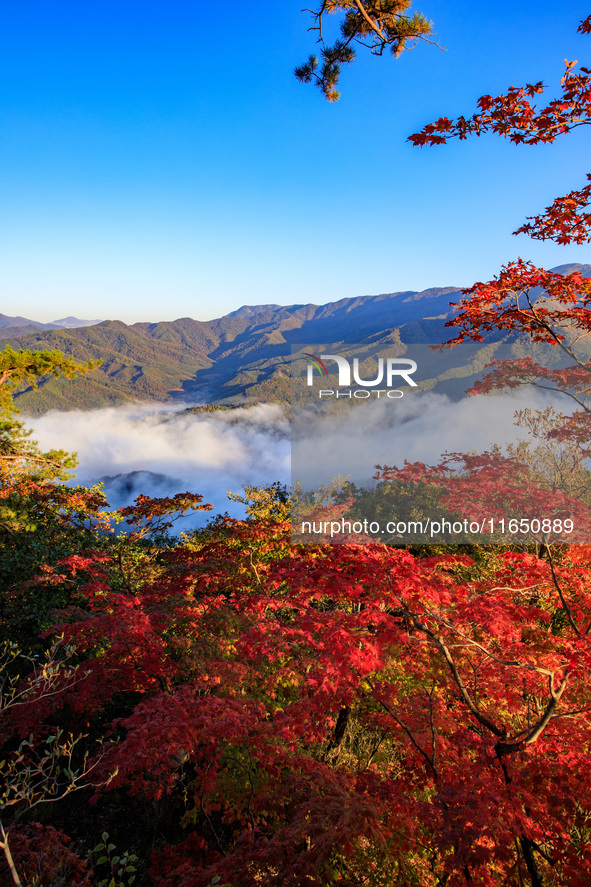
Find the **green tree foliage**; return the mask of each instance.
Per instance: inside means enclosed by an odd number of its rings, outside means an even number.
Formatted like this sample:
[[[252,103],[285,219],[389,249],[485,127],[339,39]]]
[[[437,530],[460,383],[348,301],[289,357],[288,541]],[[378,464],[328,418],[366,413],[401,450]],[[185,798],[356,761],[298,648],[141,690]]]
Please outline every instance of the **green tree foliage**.
[[[14,406],[13,397],[19,386],[28,385],[35,390],[38,379],[50,376],[72,378],[77,374],[86,372],[98,366],[98,361],[80,363],[58,351],[15,350],[8,344],[0,355],[0,478],[3,483],[10,482],[24,472],[30,478],[39,481],[46,479],[65,479],[68,470],[75,465],[74,459],[63,451],[41,452],[36,444],[30,440],[30,433],[16,417],[17,411]],[[6,516],[0,512],[0,527],[7,528]]]
[[[312,83],[320,89],[328,101],[336,101],[340,96],[337,86],[343,65],[350,64],[356,56],[355,44],[369,49],[372,54],[381,56],[387,48],[397,58],[406,47],[414,45],[419,39],[427,39],[432,32],[432,24],[420,13],[409,13],[412,0],[323,0],[310,10],[305,10],[313,16],[313,24],[310,30],[317,32],[321,51],[321,60],[312,53],[306,62],[295,69],[295,75],[303,83]],[[340,28],[341,36],[331,45],[326,44],[323,28],[327,16],[341,13],[342,17]]]
[[[24,598],[14,599],[13,592],[18,584],[35,575],[48,557],[64,556],[81,545],[89,544],[88,523],[89,518],[100,519],[100,511],[104,504],[104,497],[98,489],[70,488],[64,484],[76,463],[75,456],[63,450],[42,451],[18,416],[13,403],[14,392],[22,385],[36,386],[38,381],[49,376],[72,378],[79,373],[85,373],[97,366],[97,362],[78,363],[59,351],[15,350],[8,345],[0,355],[0,544],[2,548],[0,563],[0,635],[30,643],[29,622],[38,625],[43,622],[41,613],[57,603],[50,598],[33,600],[25,593]]]
[[[0,409],[12,411],[12,395],[15,388],[23,382],[35,388],[40,377],[51,375],[58,377],[63,375],[70,379],[78,374],[87,372],[100,364],[96,361],[90,361],[85,364],[77,363],[71,356],[67,356],[58,351],[40,351],[22,350],[16,351],[8,344],[0,355]]]

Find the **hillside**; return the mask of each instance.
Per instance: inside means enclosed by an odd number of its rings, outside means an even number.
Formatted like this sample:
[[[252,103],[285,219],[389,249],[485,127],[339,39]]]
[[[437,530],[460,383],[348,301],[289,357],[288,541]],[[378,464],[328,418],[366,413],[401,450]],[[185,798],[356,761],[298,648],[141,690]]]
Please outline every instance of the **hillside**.
[[[51,379],[35,390],[27,389],[17,396],[19,408],[29,414],[42,413],[50,409],[87,409],[129,401],[180,398],[215,402],[229,397],[244,396],[262,399],[282,399],[289,395],[289,378],[286,365],[290,355],[292,343],[333,341],[356,342],[376,335],[387,338],[408,320],[427,314],[441,314],[449,310],[448,302],[457,291],[448,287],[419,294],[406,292],[348,299],[322,306],[310,305],[244,307],[222,318],[205,322],[184,318],[171,322],[125,324],[119,321],[106,321],[83,329],[40,330],[10,339],[13,348],[57,349],[73,355],[77,360],[103,359],[100,368],[77,380],[75,385],[61,379]]]
[[[13,348],[57,349],[72,355],[78,360],[102,359],[102,366],[73,383],[59,379],[48,380],[35,391],[28,388],[17,395],[18,407],[26,413],[37,414],[50,410],[87,409],[133,401],[182,399],[191,402],[222,402],[228,399],[279,400],[288,398],[290,389],[289,362],[292,345],[341,343],[345,354],[347,344],[366,342],[395,345],[401,355],[412,345],[414,355],[420,347],[423,387],[440,391],[440,376],[446,375],[446,392],[463,391],[500,347],[500,339],[490,339],[483,345],[468,345],[440,356],[429,351],[427,346],[449,338],[444,323],[450,312],[449,302],[457,300],[459,290],[449,286],[417,292],[411,291],[346,299],[320,306],[310,304],[245,306],[221,318],[204,322],[186,318],[170,322],[124,324],[120,321],[106,321],[84,328],[37,330],[26,335],[10,336]],[[591,266],[570,265],[557,268],[563,273],[578,269],[591,276]]]

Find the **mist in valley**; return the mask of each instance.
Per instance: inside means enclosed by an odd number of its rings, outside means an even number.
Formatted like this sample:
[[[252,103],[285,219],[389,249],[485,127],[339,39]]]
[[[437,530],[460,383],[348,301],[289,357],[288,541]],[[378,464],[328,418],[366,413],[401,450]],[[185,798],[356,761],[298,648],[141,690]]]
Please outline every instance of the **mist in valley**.
[[[524,409],[541,410],[550,405],[560,412],[572,412],[572,408],[565,397],[524,388],[511,394],[479,395],[452,401],[447,395],[430,392],[411,392],[396,400],[384,398],[347,403],[343,409],[330,409],[335,405],[316,404],[295,413],[292,434],[292,476],[307,490],[317,489],[339,476],[345,476],[358,485],[371,486],[376,464],[402,467],[405,461],[437,465],[446,453],[482,453],[496,446],[504,450],[507,445],[530,439],[526,430],[516,425],[516,413]]]
[[[402,466],[405,460],[435,465],[446,452],[480,452],[528,437],[515,423],[515,412],[526,408],[541,409],[550,403],[558,410],[566,408],[565,399],[524,390],[508,395],[470,397],[454,403],[445,395],[428,392],[409,394],[399,400],[374,400],[337,413],[318,403],[315,410],[294,410],[293,429],[285,410],[277,404],[263,404],[209,412],[194,412],[185,405],[137,404],[86,411],[52,412],[28,420],[42,449],[62,448],[77,453],[78,465],[72,482],[89,486],[101,482],[111,508],[131,505],[140,494],[163,498],[187,491],[198,493],[213,506],[211,511],[191,514],[175,524],[175,532],[205,525],[213,515],[226,513],[237,518],[245,517],[244,505],[228,499],[228,491],[240,495],[246,485],[290,484],[292,477],[309,490],[317,489],[341,475],[363,486],[372,486],[375,465]]]
[[[172,408],[170,404],[136,404],[88,411],[51,412],[27,420],[33,431],[33,435],[43,449],[66,449],[77,454],[78,464],[75,477],[71,482],[89,486],[101,482],[111,507],[116,508],[131,504],[139,494],[160,497],[187,491],[201,494],[204,501],[214,505],[212,511],[187,516],[175,524],[176,531],[205,525],[213,514],[226,513],[239,518],[244,516],[244,505],[228,500],[227,490],[240,494],[245,485],[290,484],[290,432],[288,420],[280,406],[265,404],[213,412],[191,412],[185,404]]]

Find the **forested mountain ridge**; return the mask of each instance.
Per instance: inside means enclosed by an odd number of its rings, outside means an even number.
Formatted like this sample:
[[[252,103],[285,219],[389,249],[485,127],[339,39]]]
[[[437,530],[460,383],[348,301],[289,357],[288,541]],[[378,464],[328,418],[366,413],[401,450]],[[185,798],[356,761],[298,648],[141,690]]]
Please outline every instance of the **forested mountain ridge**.
[[[17,395],[18,406],[27,414],[43,413],[50,409],[87,409],[133,401],[181,398],[191,401],[216,402],[238,397],[267,400],[286,399],[289,395],[288,365],[292,344],[354,343],[368,341],[387,344],[397,343],[402,354],[408,344],[430,344],[448,339],[445,321],[451,314],[450,302],[458,301],[459,289],[441,286],[420,292],[410,291],[345,299],[319,306],[314,304],[245,306],[221,318],[205,322],[184,318],[169,322],[127,324],[109,320],[84,328],[41,330],[9,340],[13,348],[61,350],[79,361],[103,359],[102,366],[80,379],[75,387],[52,377],[35,390],[28,388]],[[473,346],[448,359],[445,369],[467,380],[473,380],[472,362],[481,369],[485,364],[477,357],[482,348]],[[567,266],[558,268],[563,273],[578,269],[591,276],[591,266]]]
[[[425,315],[440,315],[450,310],[448,304],[458,291],[448,286],[419,293],[409,292],[345,299],[327,305],[245,306],[221,318],[206,322],[183,318],[170,322],[126,324],[108,320],[84,329],[41,330],[10,339],[13,348],[56,349],[75,356],[76,360],[102,359],[102,366],[79,380],[75,387],[53,378],[41,384],[38,390],[27,389],[17,396],[19,408],[28,413],[41,413],[51,409],[91,408],[138,400],[165,400],[171,397],[213,401],[240,395],[264,399],[283,398],[288,394],[286,362],[290,356],[292,342],[359,341],[375,335],[385,336],[405,323]]]

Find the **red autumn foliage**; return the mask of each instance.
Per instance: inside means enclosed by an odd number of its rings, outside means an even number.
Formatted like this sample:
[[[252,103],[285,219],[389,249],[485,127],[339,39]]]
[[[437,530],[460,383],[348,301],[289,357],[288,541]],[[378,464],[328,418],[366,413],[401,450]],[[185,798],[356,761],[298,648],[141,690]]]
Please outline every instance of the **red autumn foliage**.
[[[441,502],[450,513],[477,525],[483,541],[494,541],[495,537],[513,538],[522,542],[585,544],[591,537],[591,508],[579,499],[555,488],[543,487],[532,477],[530,468],[513,457],[507,457],[495,452],[475,454],[447,453],[438,466],[429,467],[421,463],[405,463],[403,468],[378,466],[377,481],[397,480],[407,484],[423,483],[436,486],[442,493]],[[478,535],[471,534],[473,539],[478,539]],[[504,530],[499,534],[501,524]]]
[[[233,522],[233,535],[170,551],[160,575],[134,592],[114,593],[97,580],[106,562],[74,564],[78,578],[89,577],[75,592],[88,598],[89,612],[66,627],[67,639],[76,642],[92,675],[68,691],[68,707],[88,719],[104,718],[111,698],[136,700],[131,713],[112,722],[120,741],[108,750],[99,767],[118,774],[108,788],[138,794],[147,803],[181,804],[181,843],[154,853],[151,878],[158,886],[207,885],[215,874],[234,885],[356,884],[370,871],[378,884],[461,884],[468,875],[479,884],[518,883],[518,870],[554,871],[560,883],[584,884],[582,873],[591,860],[591,846],[578,837],[587,815],[584,797],[591,795],[588,734],[591,603],[591,552],[584,546],[543,559],[523,552],[499,552],[484,568],[464,554],[421,557],[380,545],[308,547],[288,546],[286,525]]]
[[[206,511],[211,510],[213,506],[209,503],[203,503],[203,496],[186,491],[170,497],[157,498],[141,495],[136,498],[134,505],[118,509],[118,513],[130,527],[137,527],[137,538],[141,538],[149,532],[153,533],[168,530],[176,520],[188,511]]]
[[[11,831],[11,846],[13,857],[24,884],[47,885],[68,885],[68,887],[93,887],[92,873],[87,861],[78,857],[71,848],[71,839],[62,832],[50,826],[43,826],[37,822],[24,826],[19,826]],[[13,887],[13,880],[0,871],[0,887]]]
[[[487,393],[496,388],[513,388],[526,383],[564,392],[581,407],[567,420],[563,430],[552,434],[561,441],[571,436],[584,446],[591,436],[589,392],[591,388],[591,367],[587,355],[578,353],[577,345],[591,332],[591,280],[577,272],[563,276],[536,267],[520,259],[505,266],[494,281],[479,283],[463,291],[464,298],[455,305],[458,313],[447,325],[459,328],[458,334],[445,345],[452,347],[466,340],[483,341],[484,334],[499,330],[508,333],[525,334],[534,342],[559,347],[571,362],[568,366],[545,368],[531,360],[506,361],[501,367],[494,361],[495,370],[473,388],[473,393]],[[454,121],[443,117],[409,138],[412,143],[418,146],[444,144],[449,139],[492,133],[507,138],[515,144],[535,145],[549,143],[579,127],[591,125],[591,70],[584,66],[576,69],[577,61],[566,61],[566,70],[560,84],[560,96],[540,109],[532,100],[545,90],[541,82],[520,87],[510,87],[504,95],[480,97],[479,111],[469,118],[461,117]],[[525,233],[536,239],[582,244],[591,240],[591,174],[587,174],[590,184],[556,199],[543,213],[532,218],[514,233]],[[579,33],[591,34],[591,16],[579,24]]]
[[[483,341],[483,333],[499,330],[526,333],[533,341],[555,346],[562,344],[564,348],[569,347],[568,334],[574,331],[577,335],[591,330],[591,280],[576,272],[564,275],[538,268],[520,259],[507,265],[493,281],[475,284],[462,292],[467,297],[454,304],[458,313],[446,325],[460,328],[460,332],[443,347],[452,347],[466,340]]]
[[[538,240],[552,240],[563,245],[571,243],[582,244],[588,242],[591,228],[591,212],[585,211],[591,203],[591,173],[586,175],[590,183],[581,189],[570,191],[566,196],[557,198],[553,202],[542,214],[532,217],[530,221],[516,230],[515,234],[525,233]]]

